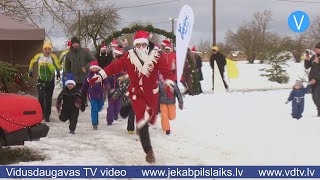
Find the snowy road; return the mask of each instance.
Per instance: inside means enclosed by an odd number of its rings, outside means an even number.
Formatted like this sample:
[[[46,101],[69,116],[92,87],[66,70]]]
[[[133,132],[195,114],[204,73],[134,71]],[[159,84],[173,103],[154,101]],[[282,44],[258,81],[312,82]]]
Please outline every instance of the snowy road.
[[[316,117],[316,109],[311,99],[311,95],[306,95],[306,103],[304,117],[298,121],[290,117],[291,105],[284,104],[288,96],[295,77],[291,79],[291,83],[284,85],[278,85],[267,81],[258,75],[251,77],[250,85],[246,84],[248,75],[243,73],[254,73],[262,65],[252,65],[240,64],[239,68],[242,75],[240,79],[231,81],[232,91],[245,90],[249,85],[251,89],[288,88],[283,90],[263,91],[246,93],[240,92],[235,92],[224,94],[204,94],[197,96],[185,96],[185,110],[177,110],[177,119],[172,122],[172,135],[168,136],[162,132],[159,119],[156,125],[150,128],[151,138],[155,153],[157,165],[318,165],[320,161],[320,118]],[[48,156],[47,160],[39,162],[18,163],[21,165],[147,165],[137,135],[128,135],[126,131],[126,120],[119,120],[112,126],[106,126],[106,105],[100,115],[100,125],[98,131],[92,131],[90,116],[90,108],[80,115],[79,121],[75,135],[68,135],[68,123],[59,122],[55,109],[52,114],[53,121],[49,123],[50,131],[47,138],[43,138],[38,142],[27,142],[26,146],[39,151]],[[208,64],[204,68],[206,81],[202,82],[204,91],[210,91],[210,70]],[[304,72],[297,73],[301,68],[303,64],[293,64],[288,72],[297,76]]]

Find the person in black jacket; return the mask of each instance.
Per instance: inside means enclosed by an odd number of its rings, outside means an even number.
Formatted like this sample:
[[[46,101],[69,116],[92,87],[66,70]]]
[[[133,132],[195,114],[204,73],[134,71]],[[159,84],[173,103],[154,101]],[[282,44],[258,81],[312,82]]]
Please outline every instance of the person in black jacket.
[[[102,68],[103,68],[109,65],[112,61],[114,57],[113,58],[113,54],[111,50],[108,50],[104,42],[103,42],[100,47],[100,49],[98,53],[96,54],[96,58],[98,61],[99,66]]]
[[[320,41],[315,47],[315,53],[317,54],[312,55],[311,56],[309,51],[306,52],[306,55],[304,65],[306,69],[307,69],[311,68],[309,74],[309,79],[311,86],[312,97],[315,104],[317,108],[318,112],[318,117],[320,117],[320,64],[319,60],[320,56]]]
[[[79,109],[81,109],[82,113],[85,109],[85,106],[82,100],[81,94],[79,92],[75,87],[76,86],[76,82],[72,79],[72,75],[68,73],[67,77],[68,79],[65,83],[65,87],[61,92],[58,97],[57,103],[56,106],[58,112],[61,113],[58,118],[65,123],[68,119],[70,122],[69,126],[70,134],[74,134],[78,120],[79,113]]]
[[[213,82],[213,86],[212,90],[214,90],[214,62],[215,60],[217,64],[223,81],[225,88],[228,89],[228,86],[225,80],[224,79],[224,74],[226,62],[226,59],[224,55],[219,52],[219,48],[216,46],[214,46],[212,47],[213,53],[210,58],[210,65],[213,71],[213,77],[212,75],[213,80],[212,80]]]

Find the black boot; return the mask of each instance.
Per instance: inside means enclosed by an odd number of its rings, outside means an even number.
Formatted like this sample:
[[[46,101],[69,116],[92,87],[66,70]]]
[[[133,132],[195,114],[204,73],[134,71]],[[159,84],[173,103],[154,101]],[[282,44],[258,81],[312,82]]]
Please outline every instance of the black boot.
[[[155,158],[153,150],[152,149],[148,151],[146,157],[146,161],[149,163],[155,163]]]

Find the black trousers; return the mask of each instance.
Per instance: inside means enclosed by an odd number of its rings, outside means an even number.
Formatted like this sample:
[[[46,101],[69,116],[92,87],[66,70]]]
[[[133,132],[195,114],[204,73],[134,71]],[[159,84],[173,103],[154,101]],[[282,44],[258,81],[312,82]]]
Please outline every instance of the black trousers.
[[[320,86],[318,85],[314,86],[313,85],[311,89],[312,91],[312,98],[316,106],[318,111],[318,115],[320,115]]]
[[[54,80],[47,82],[41,81],[39,78],[37,81],[38,99],[38,100],[41,105],[43,116],[45,119],[49,119],[50,115],[51,115],[52,97],[54,89]]]
[[[59,119],[64,122],[66,122],[68,119],[70,123],[69,126],[69,130],[71,131],[75,131],[78,120],[79,113],[79,109],[75,108],[73,109],[62,109],[60,116],[59,114]]]
[[[134,120],[135,122],[135,115],[133,110],[131,106],[130,107],[128,110],[129,112],[128,119],[127,130],[130,131],[134,131],[135,127]]]
[[[145,153],[147,153],[151,150],[152,150],[151,142],[150,137],[149,130],[149,126],[148,124],[143,127],[144,128],[139,129],[139,135],[142,146]]]
[[[225,88],[226,89],[228,89],[228,86],[224,78],[224,71],[220,71],[220,74],[222,78]],[[214,91],[214,72],[213,70],[212,79],[212,88]]]

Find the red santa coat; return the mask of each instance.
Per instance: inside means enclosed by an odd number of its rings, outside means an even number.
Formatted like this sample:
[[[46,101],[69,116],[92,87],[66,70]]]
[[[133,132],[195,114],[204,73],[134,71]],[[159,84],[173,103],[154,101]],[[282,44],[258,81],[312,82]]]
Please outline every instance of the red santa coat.
[[[174,76],[173,80],[175,81],[177,80],[176,65],[176,53],[172,52],[168,54],[164,52],[162,54],[169,67],[169,69],[173,72]]]
[[[143,65],[139,60],[133,49],[131,49],[126,53],[119,59],[113,62],[108,66],[104,68],[105,73],[109,76],[116,74],[122,70],[126,70],[131,82],[128,88],[129,96],[132,102],[132,106],[136,116],[136,124],[139,129],[149,122],[151,124],[155,123],[158,110],[159,93],[158,80],[159,72],[163,75],[165,79],[173,80],[174,76],[166,61],[162,55],[158,58],[154,58],[158,53],[155,49],[150,52],[147,62],[146,60]]]

